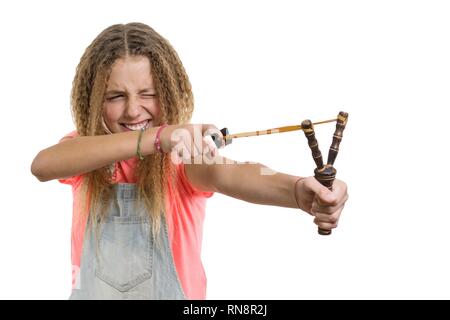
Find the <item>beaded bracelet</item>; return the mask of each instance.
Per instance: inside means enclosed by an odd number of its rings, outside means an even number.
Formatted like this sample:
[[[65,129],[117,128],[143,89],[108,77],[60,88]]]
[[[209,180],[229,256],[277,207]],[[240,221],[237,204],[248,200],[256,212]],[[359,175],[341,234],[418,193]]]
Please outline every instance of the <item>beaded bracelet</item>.
[[[162,127],[161,125],[157,131],[155,141],[155,147],[159,152],[163,153],[163,151],[161,147],[160,134],[163,128],[167,126],[167,124],[163,124]]]

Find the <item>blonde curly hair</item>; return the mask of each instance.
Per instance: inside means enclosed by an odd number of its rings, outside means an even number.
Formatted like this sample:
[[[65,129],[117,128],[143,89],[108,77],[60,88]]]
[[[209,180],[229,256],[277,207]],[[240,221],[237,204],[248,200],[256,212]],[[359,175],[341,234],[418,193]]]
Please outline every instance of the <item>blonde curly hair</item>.
[[[76,69],[71,95],[71,109],[76,128],[80,136],[90,136],[106,134],[102,123],[102,111],[106,88],[113,64],[117,59],[129,56],[144,56],[148,58],[151,66],[151,72],[160,106],[160,112],[159,123],[176,124],[188,123],[191,118],[194,104],[190,81],[182,64],[176,52],[168,41],[147,25],[140,23],[114,24],[100,33],[86,49]],[[142,200],[152,219],[153,234],[157,233],[160,227],[162,214],[164,213],[164,196],[167,189],[167,181],[169,177],[173,177],[173,165],[170,160],[170,154],[155,153],[148,156],[137,165],[136,174],[139,199]],[[107,204],[114,195],[109,167],[104,167],[88,173],[83,176],[84,212],[89,213],[91,221],[98,226],[105,216]]]

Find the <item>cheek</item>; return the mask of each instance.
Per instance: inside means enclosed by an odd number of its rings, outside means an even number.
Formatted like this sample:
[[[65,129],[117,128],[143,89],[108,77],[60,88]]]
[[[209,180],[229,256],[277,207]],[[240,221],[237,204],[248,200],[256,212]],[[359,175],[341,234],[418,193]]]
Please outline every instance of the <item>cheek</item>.
[[[155,118],[159,117],[160,113],[160,105],[158,101],[157,100],[153,100],[155,101],[148,102],[144,104],[145,107],[147,111],[151,113]]]
[[[103,107],[103,116],[106,123],[111,124],[119,120],[119,119],[121,115],[121,108],[118,107],[118,106],[110,104],[111,103],[105,103]]]

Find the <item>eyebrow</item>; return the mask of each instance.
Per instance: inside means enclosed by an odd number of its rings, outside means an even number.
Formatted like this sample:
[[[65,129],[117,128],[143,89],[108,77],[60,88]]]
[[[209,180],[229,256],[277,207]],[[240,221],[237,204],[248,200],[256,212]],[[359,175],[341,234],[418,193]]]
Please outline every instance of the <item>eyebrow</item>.
[[[111,91],[107,91],[106,94],[106,95],[119,94],[124,94],[125,92],[118,90],[109,90]]]
[[[153,88],[147,88],[143,89],[138,92],[139,94],[144,93],[152,92],[157,91]]]
[[[126,93],[125,91],[117,90],[110,90],[106,92],[106,95],[120,94],[124,94]],[[145,88],[139,91],[138,90],[138,94],[146,93],[155,91],[155,89],[151,88]]]

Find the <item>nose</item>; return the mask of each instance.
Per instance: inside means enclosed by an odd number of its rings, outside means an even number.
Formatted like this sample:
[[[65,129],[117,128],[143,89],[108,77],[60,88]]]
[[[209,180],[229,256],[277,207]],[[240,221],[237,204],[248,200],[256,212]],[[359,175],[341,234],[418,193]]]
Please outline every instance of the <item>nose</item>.
[[[142,108],[139,102],[139,100],[134,97],[129,97],[127,103],[125,114],[127,118],[134,119],[138,117],[140,113]]]

